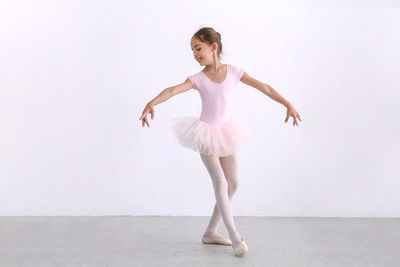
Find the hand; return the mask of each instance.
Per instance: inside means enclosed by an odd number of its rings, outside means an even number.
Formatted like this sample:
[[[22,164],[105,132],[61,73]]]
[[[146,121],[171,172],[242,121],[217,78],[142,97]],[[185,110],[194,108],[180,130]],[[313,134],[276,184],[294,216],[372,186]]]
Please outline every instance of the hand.
[[[296,117],[301,121],[302,121],[299,114],[294,108],[295,107],[289,106],[287,110],[287,113],[286,118],[284,122],[287,123],[288,120],[290,116],[292,116],[294,120],[293,122],[293,126],[296,125],[298,126],[297,122]]]
[[[146,123],[149,128],[150,126],[147,120],[147,114],[150,113],[151,113],[151,118],[153,121],[154,115],[154,109],[152,105],[148,103],[145,107],[139,120],[142,120],[142,127],[144,127],[145,123]]]

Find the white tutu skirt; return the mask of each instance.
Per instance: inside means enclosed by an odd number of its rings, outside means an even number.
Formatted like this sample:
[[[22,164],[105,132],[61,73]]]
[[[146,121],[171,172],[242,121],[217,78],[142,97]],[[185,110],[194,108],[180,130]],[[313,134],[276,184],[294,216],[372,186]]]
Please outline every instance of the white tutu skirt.
[[[209,156],[222,157],[233,154],[241,149],[251,142],[252,137],[248,127],[241,118],[234,116],[227,122],[219,125],[207,123],[193,116],[186,116],[182,117],[177,117],[173,118],[172,130],[180,145]]]

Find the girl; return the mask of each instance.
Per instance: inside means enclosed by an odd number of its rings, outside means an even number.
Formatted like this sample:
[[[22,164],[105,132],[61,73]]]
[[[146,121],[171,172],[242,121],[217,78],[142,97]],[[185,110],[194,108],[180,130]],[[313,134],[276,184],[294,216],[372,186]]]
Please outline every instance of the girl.
[[[212,28],[205,27],[198,30],[193,36],[190,43],[195,58],[201,66],[205,66],[203,70],[190,76],[182,83],[165,89],[146,105],[139,120],[142,120],[142,127],[146,124],[150,127],[146,114],[151,114],[151,119],[154,119],[154,106],[177,94],[187,91],[192,88],[199,91],[202,102],[202,111],[199,118],[188,116],[175,118],[172,128],[174,134],[181,145],[192,149],[198,152],[212,180],[216,201],[210,222],[202,238],[202,242],[206,244],[214,244],[231,245],[235,254],[242,257],[249,249],[237,230],[233,219],[230,201],[238,186],[238,171],[237,152],[250,142],[250,133],[242,120],[232,115],[232,93],[236,85],[240,81],[259,90],[274,100],[284,105],[287,109],[285,123],[289,120],[289,116],[293,117],[293,124],[298,126],[296,118],[301,121],[300,116],[293,106],[268,84],[260,82],[247,74],[243,69],[231,64],[223,64],[219,61],[222,50],[221,35]],[[229,233],[229,238],[217,235],[217,230],[221,217]]]

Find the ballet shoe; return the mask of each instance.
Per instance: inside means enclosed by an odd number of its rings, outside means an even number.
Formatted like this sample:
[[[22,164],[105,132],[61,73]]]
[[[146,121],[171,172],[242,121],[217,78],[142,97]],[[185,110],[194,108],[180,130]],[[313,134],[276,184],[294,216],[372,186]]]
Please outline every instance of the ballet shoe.
[[[238,256],[242,256],[248,252],[248,248],[244,240],[242,239],[244,238],[241,238],[241,242],[239,244],[234,247],[232,246],[233,249],[235,254]]]
[[[203,236],[201,240],[202,240],[202,243],[207,244],[213,244],[228,245],[232,246],[232,241],[228,238],[227,237],[215,236],[209,237]]]

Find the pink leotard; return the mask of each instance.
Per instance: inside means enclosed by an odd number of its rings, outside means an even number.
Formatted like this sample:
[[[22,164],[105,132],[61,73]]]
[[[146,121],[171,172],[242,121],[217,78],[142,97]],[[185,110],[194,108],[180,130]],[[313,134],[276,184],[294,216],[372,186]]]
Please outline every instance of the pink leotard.
[[[199,119],[210,124],[222,124],[226,122],[230,119],[232,114],[233,92],[234,89],[239,82],[244,72],[243,68],[239,68],[231,64],[227,64],[227,73],[225,79],[220,83],[213,82],[207,77],[205,73],[201,71],[193,75],[187,77],[193,82],[193,88],[199,91],[202,102],[202,110]]]
[[[225,79],[220,83],[213,82],[201,71],[187,77],[193,82],[193,88],[197,90],[200,94],[202,102],[202,110],[199,118],[192,116],[176,117],[172,126],[172,130],[178,141],[181,145],[209,156],[218,157],[222,157],[230,155],[237,152],[250,142],[251,134],[248,130],[246,123],[233,113],[233,103],[234,89],[239,82],[244,72],[243,68],[236,67],[235,65],[227,64],[227,73]]]

